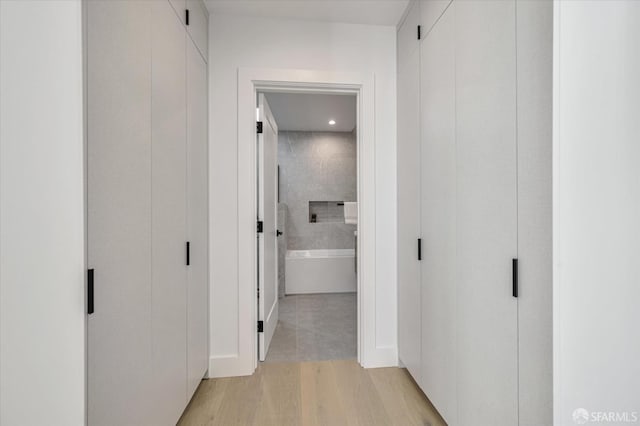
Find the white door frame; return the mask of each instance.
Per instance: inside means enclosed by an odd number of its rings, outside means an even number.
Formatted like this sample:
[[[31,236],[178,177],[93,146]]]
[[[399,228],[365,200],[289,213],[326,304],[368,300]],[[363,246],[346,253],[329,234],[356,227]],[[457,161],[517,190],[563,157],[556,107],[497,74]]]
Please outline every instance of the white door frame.
[[[375,230],[376,221],[375,178],[375,130],[374,75],[369,73],[320,71],[308,70],[239,68],[238,73],[238,154],[238,279],[239,321],[238,340],[239,357],[250,363],[252,372],[257,366],[257,285],[256,204],[257,187],[256,164],[257,160],[256,143],[256,106],[257,92],[351,93],[357,96],[357,162],[358,183],[357,192],[358,204],[357,315],[357,334],[358,362],[364,367],[373,367],[378,365],[375,342],[376,327],[375,262],[376,249]]]

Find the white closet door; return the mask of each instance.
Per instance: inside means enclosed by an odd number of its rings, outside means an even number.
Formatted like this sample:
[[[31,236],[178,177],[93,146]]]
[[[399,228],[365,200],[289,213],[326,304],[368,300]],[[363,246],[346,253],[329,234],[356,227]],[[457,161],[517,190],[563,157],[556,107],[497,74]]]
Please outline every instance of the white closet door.
[[[422,283],[422,371],[421,382],[423,389],[440,413],[449,424],[456,424],[456,333],[456,163],[455,118],[455,5],[452,3],[422,43],[421,50],[422,158],[422,234],[423,238]]]
[[[452,2],[452,0],[430,0],[426,1],[420,1],[421,5],[421,17],[422,33],[426,36],[438,21],[444,12]]]
[[[458,289],[457,293],[458,341],[457,360],[458,370],[458,424],[462,426],[473,425],[512,426],[518,424],[517,345],[517,299],[512,296],[512,258],[517,257],[516,244],[517,236],[516,151],[515,104],[516,100],[515,61],[515,4],[513,0],[456,2],[456,110],[457,176],[457,251]]]
[[[168,1],[172,6],[173,7],[175,12],[178,16],[181,22],[185,23],[186,13],[187,4],[187,0],[168,0]],[[164,0],[156,0],[159,1],[166,1]]]
[[[190,243],[190,264],[188,268],[187,313],[187,341],[188,399],[192,396],[208,368],[208,246],[208,160],[207,119],[208,103],[207,70],[206,64],[192,42],[188,39],[187,44],[187,134],[188,166],[187,170],[188,200],[188,239]]]
[[[189,23],[186,27],[191,38],[201,53],[206,63],[208,52],[208,15],[201,0],[187,0],[186,7],[189,11]]]
[[[417,382],[420,382],[421,372],[420,338],[421,334],[420,277],[420,265],[417,244],[420,237],[420,95],[418,88],[420,84],[420,42],[417,38],[417,28],[419,21],[419,2],[415,2],[398,33],[398,77],[397,81],[398,99],[397,111],[398,123],[398,150],[397,154],[398,168],[398,284],[399,358]]]
[[[148,425],[153,423],[149,416],[154,407],[151,382],[151,224],[151,126],[150,117],[151,77],[149,73],[151,62],[151,3],[146,1],[87,2],[87,119],[89,124],[87,138],[87,211],[88,267],[95,269],[95,311],[87,319],[88,371],[88,421],[91,426],[134,425]]]
[[[155,425],[176,424],[186,404],[187,375],[186,336],[187,325],[186,206],[186,99],[185,30],[167,1],[154,1],[153,6],[152,33],[152,112],[152,282],[153,370],[156,399],[155,412]]]

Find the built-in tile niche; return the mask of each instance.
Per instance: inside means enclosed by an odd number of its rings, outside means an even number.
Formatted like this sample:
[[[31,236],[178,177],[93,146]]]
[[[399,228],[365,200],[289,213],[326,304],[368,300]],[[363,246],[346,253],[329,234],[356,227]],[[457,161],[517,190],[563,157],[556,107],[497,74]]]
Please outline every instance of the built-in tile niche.
[[[309,201],[309,223],[344,223],[344,201]]]

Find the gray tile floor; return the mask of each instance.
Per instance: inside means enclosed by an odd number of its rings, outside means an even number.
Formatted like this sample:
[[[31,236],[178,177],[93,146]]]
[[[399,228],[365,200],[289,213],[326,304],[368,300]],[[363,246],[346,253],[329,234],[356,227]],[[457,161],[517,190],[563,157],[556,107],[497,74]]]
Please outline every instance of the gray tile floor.
[[[357,304],[356,293],[342,293],[334,294],[292,295],[279,299],[279,320],[265,362],[314,361],[353,359],[357,358]]]

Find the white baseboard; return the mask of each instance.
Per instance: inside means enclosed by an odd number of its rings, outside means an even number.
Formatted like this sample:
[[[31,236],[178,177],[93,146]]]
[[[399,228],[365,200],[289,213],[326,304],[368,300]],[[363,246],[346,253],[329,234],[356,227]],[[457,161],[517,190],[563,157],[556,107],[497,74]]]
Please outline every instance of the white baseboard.
[[[225,356],[213,356],[209,358],[208,378],[216,378],[245,376],[252,375],[255,371],[253,366],[242,360],[236,355],[229,355]],[[398,367],[399,363],[397,348],[393,346],[387,347],[377,347],[366,356],[367,359],[362,361],[362,367],[367,368]]]
[[[253,375],[254,369],[253,365],[248,365],[248,363],[237,355],[228,355],[224,356],[211,356],[209,360],[208,378],[215,378],[243,376]]]
[[[397,347],[393,346],[386,347],[377,347],[373,350],[369,351],[365,360],[364,358],[362,364],[364,368],[371,368],[394,367],[398,367],[398,356]]]

